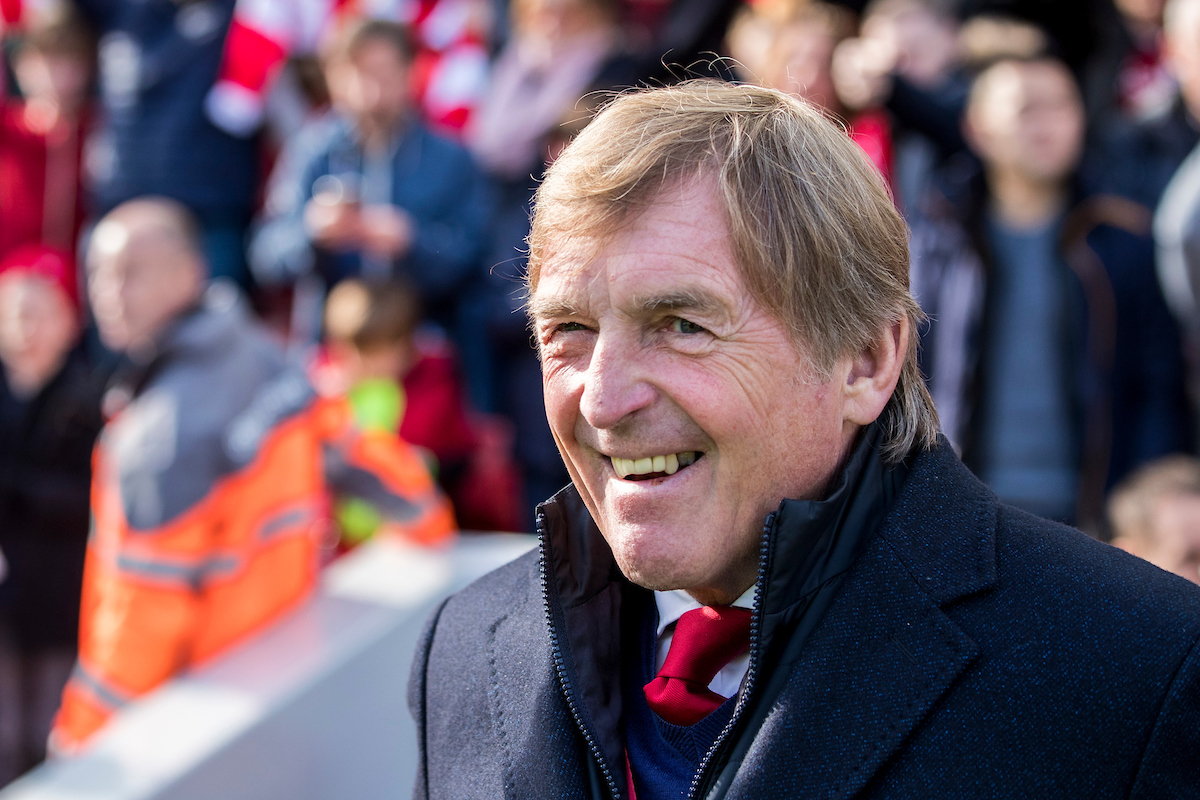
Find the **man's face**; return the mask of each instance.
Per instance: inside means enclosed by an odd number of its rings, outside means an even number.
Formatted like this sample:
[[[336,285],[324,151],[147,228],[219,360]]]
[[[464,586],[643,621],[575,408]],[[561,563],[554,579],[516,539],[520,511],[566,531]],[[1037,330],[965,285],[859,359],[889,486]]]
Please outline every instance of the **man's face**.
[[[395,126],[408,110],[410,103],[410,74],[408,65],[391,43],[378,39],[367,39],[348,60],[334,67],[330,76],[330,86],[335,102],[358,121],[360,126],[386,129]]]
[[[124,352],[151,344],[178,312],[185,296],[200,292],[195,274],[199,267],[180,265],[179,259],[191,258],[179,248],[168,246],[166,242],[132,238],[129,229],[121,222],[107,221],[99,224],[93,234],[88,253],[88,294],[100,337],[106,346],[117,352]]]
[[[707,180],[665,191],[659,200],[608,239],[566,238],[545,258],[531,304],[542,361],[545,400],[550,426],[574,482],[625,575],[642,586],[658,590],[685,588],[705,602],[729,602],[754,583],[763,518],[784,498],[815,498],[823,492],[857,428],[843,419],[843,396],[838,387],[846,372],[839,364],[830,380],[821,381],[782,323],[752,298],[735,263],[724,211],[716,199],[715,183]]]
[[[1077,89],[1066,67],[1051,61],[1000,64],[988,77],[987,91],[973,105],[969,116],[973,142],[980,156],[989,166],[1012,170],[1030,179],[1059,181],[1067,178],[1075,168],[1082,152],[1084,128],[1083,106]]]

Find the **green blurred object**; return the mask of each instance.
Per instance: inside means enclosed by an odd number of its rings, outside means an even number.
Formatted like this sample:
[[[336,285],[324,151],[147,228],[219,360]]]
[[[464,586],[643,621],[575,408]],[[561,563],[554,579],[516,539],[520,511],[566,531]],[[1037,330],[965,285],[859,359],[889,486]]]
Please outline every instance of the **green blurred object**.
[[[366,379],[355,385],[348,393],[348,399],[354,414],[356,423],[364,430],[375,430],[388,432],[394,434],[398,432],[405,405],[405,397],[402,388],[394,381],[387,379]]]
[[[371,538],[377,532],[383,521],[382,516],[372,504],[359,498],[349,497],[336,502],[335,517],[341,530],[343,542],[352,545],[357,545]]]

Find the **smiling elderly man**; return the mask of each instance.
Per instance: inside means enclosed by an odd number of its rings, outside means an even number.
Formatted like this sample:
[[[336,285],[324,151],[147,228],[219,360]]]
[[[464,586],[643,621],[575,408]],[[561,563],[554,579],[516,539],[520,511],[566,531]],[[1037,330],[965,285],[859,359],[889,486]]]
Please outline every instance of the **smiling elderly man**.
[[[916,366],[914,336],[921,315],[908,292],[906,230],[878,177],[847,136],[811,108],[771,90],[706,82],[626,95],[600,115],[552,166],[539,193],[530,246],[530,311],[542,360],[547,416],[574,483],[538,509],[542,547],[448,600],[432,619],[416,659],[409,695],[422,746],[417,798],[778,798],[1185,797],[1200,791],[1200,589],[1070,529],[1004,506],[964,468],[937,429],[937,418]]]

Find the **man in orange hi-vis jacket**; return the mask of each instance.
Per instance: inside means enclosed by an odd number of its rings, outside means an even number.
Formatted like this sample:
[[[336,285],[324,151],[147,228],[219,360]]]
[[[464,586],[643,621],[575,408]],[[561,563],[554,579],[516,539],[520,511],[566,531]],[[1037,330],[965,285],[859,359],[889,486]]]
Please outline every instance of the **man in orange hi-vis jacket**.
[[[205,287],[205,269],[188,212],[167,199],[141,199],[119,206],[96,226],[88,253],[89,291],[100,335],[110,348],[127,353],[133,368],[110,392],[110,420],[96,448],[92,495],[93,521],[84,580],[78,664],[64,694],[50,742],[57,752],[73,752],[120,707],[176,674],[238,642],[305,598],[314,586],[324,532],[330,528],[330,496],[353,497],[371,503],[387,530],[421,543],[446,540],[454,530],[453,512],[435,485],[419,453],[392,435],[359,427],[349,402],[316,398],[301,369],[287,364],[276,346],[251,324],[231,286]]]

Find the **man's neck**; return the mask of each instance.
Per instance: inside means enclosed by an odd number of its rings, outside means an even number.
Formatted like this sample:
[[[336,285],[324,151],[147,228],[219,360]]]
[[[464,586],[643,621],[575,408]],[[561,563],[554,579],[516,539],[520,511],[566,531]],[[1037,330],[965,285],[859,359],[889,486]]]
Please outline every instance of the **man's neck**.
[[[989,207],[998,222],[1009,228],[1021,230],[1043,227],[1057,218],[1064,210],[1068,195],[1067,182],[1063,180],[1036,180],[1007,170],[991,170],[988,175],[989,187]]]

